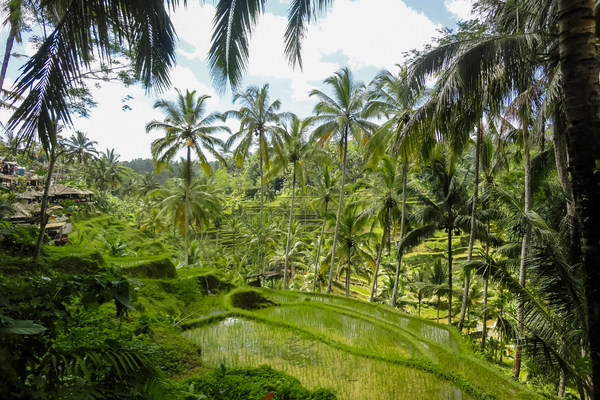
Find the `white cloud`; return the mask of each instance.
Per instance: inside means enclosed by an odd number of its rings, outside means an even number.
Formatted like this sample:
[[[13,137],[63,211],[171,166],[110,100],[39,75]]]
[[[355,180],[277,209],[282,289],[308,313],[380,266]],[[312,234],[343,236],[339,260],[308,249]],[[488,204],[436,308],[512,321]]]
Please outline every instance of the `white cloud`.
[[[445,6],[448,11],[453,14],[461,20],[468,20],[474,18],[474,16],[471,12],[473,4],[474,4],[474,0],[445,0],[444,3]]]
[[[433,23],[423,14],[410,9],[402,2],[390,0],[337,0],[327,15],[323,16],[316,25],[310,25],[303,46],[303,71],[291,69],[283,54],[283,38],[287,22],[285,17],[266,14],[261,18],[250,45],[249,75],[291,79],[292,98],[297,101],[306,100],[308,92],[315,87],[311,82],[320,82],[344,65],[323,61],[323,57],[340,54],[349,58],[349,67],[353,69],[370,66],[391,69],[395,64],[404,61],[403,53],[415,48],[420,48],[431,40],[439,27]]]
[[[205,4],[201,6],[199,2],[188,2],[187,6],[178,8],[172,15],[172,20],[180,41],[186,42],[194,49],[188,52],[180,48],[176,49],[178,53],[190,59],[196,59],[205,60],[210,48],[210,40],[212,33],[212,22],[215,12],[215,7],[209,4]]]

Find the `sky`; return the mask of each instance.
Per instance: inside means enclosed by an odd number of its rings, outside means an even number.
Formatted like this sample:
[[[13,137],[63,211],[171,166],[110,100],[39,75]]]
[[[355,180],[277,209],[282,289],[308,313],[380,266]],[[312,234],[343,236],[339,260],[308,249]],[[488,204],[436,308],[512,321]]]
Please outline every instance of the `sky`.
[[[322,81],[341,68],[348,67],[358,79],[367,84],[383,68],[397,73],[396,64],[403,64],[405,52],[421,48],[432,41],[442,27],[455,28],[458,21],[470,18],[471,0],[335,0],[326,13],[310,25],[303,46],[303,70],[294,69],[288,65],[283,52],[284,35],[288,0],[269,0],[265,14],[260,17],[250,43],[250,59],[242,87],[269,85],[271,101],[278,99],[282,102],[281,111],[293,112],[301,118],[310,115],[317,100],[308,96],[313,88],[328,92]],[[114,149],[122,161],[150,157],[150,143],[163,135],[159,130],[146,134],[145,125],[154,119],[162,121],[164,115],[152,107],[157,99],[176,100],[176,88],[209,95],[208,112],[239,109],[239,104],[233,104],[231,92],[218,96],[210,82],[207,60],[215,8],[212,2],[188,0],[188,7],[178,9],[171,15],[179,40],[177,47],[177,64],[171,71],[171,89],[161,94],[149,92],[138,86],[125,87],[116,83],[102,83],[100,88],[92,87],[93,96],[98,105],[92,109],[90,118],[74,118],[72,127],[63,130],[63,136],[70,137],[77,129],[87,134],[90,140],[97,141],[97,150]],[[9,87],[18,78],[19,68],[26,60],[13,58],[10,62],[5,87]],[[13,48],[13,53],[32,55],[35,51],[25,38],[24,45]],[[239,123],[233,119],[226,123],[234,133],[239,129]],[[8,28],[4,26],[0,34],[0,43],[6,43]],[[0,122],[6,123],[10,115],[9,111],[0,111]],[[124,101],[129,95],[132,99],[126,102],[131,110],[123,110]],[[226,140],[228,135],[224,133],[221,137]]]

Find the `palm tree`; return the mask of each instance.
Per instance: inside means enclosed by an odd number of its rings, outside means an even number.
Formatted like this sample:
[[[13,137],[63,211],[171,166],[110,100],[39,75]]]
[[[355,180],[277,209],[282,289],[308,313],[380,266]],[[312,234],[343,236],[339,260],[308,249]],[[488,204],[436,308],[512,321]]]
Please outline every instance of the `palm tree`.
[[[319,260],[322,244],[324,237],[324,232],[327,220],[328,206],[331,201],[335,203],[335,199],[338,192],[337,182],[337,178],[331,176],[330,171],[330,167],[325,166],[322,174],[318,174],[317,177],[316,184],[310,185],[308,188],[311,193],[317,197],[310,202],[313,207],[319,207],[321,216],[323,221],[318,243],[314,269],[315,272],[313,282],[312,289],[313,293],[315,290],[317,279],[320,273]]]
[[[160,197],[161,214],[171,213],[173,216],[173,223],[183,235],[188,231],[190,224],[193,224],[196,232],[201,232],[209,223],[211,217],[221,211],[222,201],[219,191],[215,189],[212,181],[208,179],[199,179],[192,181],[188,188],[188,181],[185,177],[185,171],[190,170],[184,164],[184,178],[174,178],[170,180],[168,185],[150,193],[151,195]],[[211,263],[206,253],[202,243],[199,239],[199,244],[204,254],[207,263],[210,267]],[[187,266],[189,267],[189,257],[186,255]],[[189,242],[186,242],[186,249],[188,249]],[[188,161],[182,160],[183,164]]]
[[[102,157],[95,160],[90,166],[88,173],[90,178],[94,185],[98,187],[103,192],[107,191],[111,187],[117,186],[123,182],[122,167],[114,162],[111,162],[111,158],[106,157],[104,154]]]
[[[162,99],[155,102],[154,108],[159,109],[166,115],[163,122],[153,120],[146,125],[146,132],[157,130],[164,130],[166,135],[152,142],[151,153],[159,168],[170,163],[179,151],[186,149],[186,167],[185,180],[186,184],[185,203],[185,248],[189,249],[189,217],[190,189],[192,174],[192,164],[191,155],[193,150],[206,175],[210,175],[211,169],[205,154],[203,148],[223,164],[227,165],[225,161],[214,147],[225,145],[215,134],[223,131],[230,132],[229,128],[222,126],[212,126],[218,120],[222,120],[221,114],[213,113],[206,116],[206,100],[211,97],[203,94],[196,99],[196,91],[186,90],[185,96],[177,89],[178,97],[177,102],[172,102]],[[190,266],[186,249],[186,268]]]
[[[439,316],[441,296],[447,295],[451,299],[451,290],[448,285],[449,279],[449,267],[442,265],[441,259],[436,259],[427,276],[428,280],[428,290],[437,297],[437,321],[439,324]],[[449,309],[450,307],[450,301],[449,303]]]
[[[355,190],[365,190],[366,199],[354,202],[355,205],[361,205],[365,208],[362,212],[366,218],[374,218],[372,229],[377,222],[382,228],[381,244],[377,255],[372,287],[370,301],[374,301],[377,293],[377,279],[383,251],[387,243],[387,252],[389,256],[391,251],[392,231],[392,227],[396,225],[396,221],[401,218],[401,210],[399,206],[402,202],[400,195],[402,188],[402,172],[398,170],[398,165],[392,161],[390,157],[384,156],[381,161],[379,167],[372,171],[371,170],[370,181],[359,181],[355,186]]]
[[[350,290],[350,275],[353,262],[355,257],[362,261],[369,256],[361,249],[361,245],[367,245],[376,236],[371,232],[364,232],[370,220],[365,215],[361,215],[357,208],[353,207],[347,207],[344,211],[342,217],[336,219],[336,225],[339,221],[339,240],[342,250],[341,255],[346,261],[346,281],[345,296],[349,298]],[[333,264],[329,267],[333,270]]]
[[[13,45],[15,41],[20,44],[22,41],[22,37],[21,33],[27,28],[26,22],[25,21],[28,3],[26,1],[18,0],[13,0],[9,1],[5,1],[2,8],[7,17],[3,24],[4,25],[9,25],[10,29],[6,44],[5,52],[0,72],[0,90],[2,90],[10,58]]]
[[[160,188],[160,185],[156,179],[156,174],[152,171],[148,171],[136,182],[135,189],[137,194],[140,198],[144,198],[150,194],[153,191]]]
[[[245,92],[234,94],[233,103],[239,100],[242,106],[239,110],[228,111],[223,115],[227,118],[237,118],[240,122],[240,129],[227,140],[224,148],[229,149],[235,142],[239,140],[232,156],[240,167],[249,155],[255,137],[258,147],[261,183],[260,198],[260,216],[263,217],[264,193],[264,166],[270,170],[269,147],[273,146],[278,152],[282,145],[279,135],[280,130],[276,129],[278,122],[286,120],[290,117],[290,113],[277,113],[281,106],[280,99],[271,103],[269,96],[269,85],[265,83],[261,89],[256,86],[249,86]],[[262,256],[259,256],[259,262],[262,267]],[[261,244],[259,240],[259,254],[261,251]]]
[[[376,129],[376,125],[363,118],[361,114],[364,107],[364,95],[365,87],[362,83],[355,81],[351,72],[346,67],[323,81],[333,89],[333,98],[319,90],[313,90],[309,96],[316,96],[319,101],[313,110],[316,115],[312,118],[315,123],[320,124],[313,132],[312,138],[322,145],[334,137],[340,137],[339,145],[342,155],[342,174],[340,186],[340,197],[338,207],[338,217],[336,221],[330,265],[335,265],[335,254],[339,224],[339,219],[343,211],[344,188],[346,171],[348,141],[351,135],[359,144],[365,143],[370,133]],[[333,267],[330,272],[327,292],[331,294],[333,278]]]
[[[285,291],[287,280],[288,257],[290,242],[294,211],[294,204],[297,178],[299,178],[301,185],[305,186],[305,178],[308,177],[308,170],[306,164],[309,158],[322,164],[328,162],[328,159],[320,149],[313,149],[312,145],[306,141],[306,137],[311,124],[310,119],[301,120],[293,114],[290,123],[287,125],[277,129],[278,135],[281,139],[281,147],[277,153],[273,167],[267,177],[274,176],[287,167],[291,162],[292,176],[291,201],[287,238],[286,243],[286,254],[284,266],[283,288]]]
[[[76,130],[76,136],[71,134],[71,137],[64,142],[67,149],[65,153],[66,157],[76,160],[79,165],[87,165],[88,162],[98,156],[98,151],[93,147],[98,143],[95,141],[90,141],[85,133]]]
[[[406,206],[407,178],[410,166],[415,160],[416,154],[432,145],[430,128],[420,129],[420,125],[412,123],[415,114],[422,112],[421,109],[428,109],[426,101],[429,95],[429,90],[422,88],[414,88],[407,76],[409,71],[401,66],[396,75],[386,70],[379,73],[370,85],[368,95],[369,100],[366,106],[365,114],[377,116],[386,120],[368,141],[367,145],[372,165],[376,165],[378,161],[386,152],[390,153],[394,163],[398,162],[402,163],[402,202],[400,220],[400,233],[395,247],[399,247],[399,241],[403,240],[406,230]],[[401,253],[397,252],[397,261],[394,288],[390,297],[390,305],[394,306],[398,291],[402,261]]]
[[[436,231],[443,230],[447,235],[448,290],[448,324],[452,323],[452,269],[453,265],[452,242],[452,237],[471,228],[471,217],[468,211],[467,202],[466,188],[454,166],[447,164],[445,155],[442,153],[432,161],[431,165],[424,169],[424,180],[430,184],[430,195],[418,194],[418,200],[422,205],[416,212],[415,217],[423,226],[413,230],[402,241],[400,251],[404,252],[409,248],[434,235]],[[473,235],[478,238],[485,238],[485,231],[480,222],[475,221],[476,229]]]
[[[155,242],[156,234],[166,230],[168,226],[161,212],[153,207],[151,211],[142,222],[140,229],[146,231],[151,231],[153,234],[153,242]]]

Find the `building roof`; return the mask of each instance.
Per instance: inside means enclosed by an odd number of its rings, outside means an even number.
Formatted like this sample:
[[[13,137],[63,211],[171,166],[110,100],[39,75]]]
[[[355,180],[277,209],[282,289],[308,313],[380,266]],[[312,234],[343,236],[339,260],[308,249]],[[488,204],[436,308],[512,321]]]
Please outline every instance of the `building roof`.
[[[74,194],[79,195],[82,193],[77,189],[65,185],[59,184],[55,184],[57,185],[51,185],[49,189],[48,195],[51,196],[66,195],[70,195]]]
[[[35,198],[31,192],[25,192],[23,193],[17,193],[16,196],[19,199],[35,199]]]
[[[18,203],[14,203],[16,204],[13,204],[13,207],[16,211],[11,218],[11,219],[30,218],[32,217],[32,214],[27,210],[25,208],[22,204]]]
[[[58,223],[47,224],[46,226],[46,229],[58,229],[65,225],[66,222],[60,222]]]

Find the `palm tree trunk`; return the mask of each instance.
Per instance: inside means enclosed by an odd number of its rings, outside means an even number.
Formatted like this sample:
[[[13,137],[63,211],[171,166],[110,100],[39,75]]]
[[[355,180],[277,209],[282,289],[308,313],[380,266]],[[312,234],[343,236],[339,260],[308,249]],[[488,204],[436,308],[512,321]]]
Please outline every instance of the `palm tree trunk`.
[[[260,271],[262,272],[264,271],[263,267],[261,247],[262,243],[262,239],[263,221],[263,201],[264,185],[263,162],[262,152],[260,146],[261,141],[262,143],[262,132],[259,134],[261,135],[259,143],[259,153],[260,175],[261,180],[260,199],[260,215],[259,213],[260,221],[260,226],[261,232],[258,238],[258,259]]]
[[[338,231],[339,227],[339,223],[342,216],[343,210],[344,189],[345,181],[346,166],[347,156],[348,129],[346,126],[343,141],[343,151],[342,172],[342,176],[340,188],[340,197],[337,216],[333,242],[332,247],[332,252],[328,285],[327,293],[332,293],[333,277],[333,272],[335,261],[335,253],[337,242]]]
[[[483,131],[482,133],[481,120],[478,126],[476,143],[475,176],[473,199],[471,218],[471,225],[467,261],[468,262],[472,261],[472,256],[474,243],[475,229],[475,222],[477,206],[479,183],[479,177],[480,151]],[[458,325],[459,331],[462,331],[466,312],[469,293],[470,279],[470,274],[466,273],[465,276],[465,283],[460,317]]]
[[[524,162],[525,166],[524,198],[524,212],[527,213],[531,210],[531,185],[530,150],[529,137],[526,120],[523,124]],[[526,274],[525,265],[527,254],[530,230],[528,222],[526,220],[523,234],[519,278],[519,282],[521,286],[525,287],[526,281]],[[522,344],[519,338],[515,350],[515,355],[512,373],[514,378],[518,380],[520,373],[522,350]],[[520,299],[517,310],[517,331],[519,336],[522,335],[524,324],[524,303]]]
[[[395,277],[394,286],[392,296],[389,303],[392,308],[395,304],[398,291],[399,277],[401,269],[402,259],[403,255],[401,253],[398,249],[400,244],[404,238],[405,224],[406,204],[406,200],[407,178],[408,166],[403,162],[402,169],[402,192],[401,220],[400,237],[400,242],[397,242],[396,245],[398,256],[398,260]]]
[[[323,239],[324,231],[326,223],[326,220],[324,216],[321,233],[319,240],[319,241],[315,263],[315,268],[312,291],[314,292],[315,290],[319,268],[319,261],[321,246]],[[325,215],[327,211],[328,202],[326,200],[325,207]]]
[[[452,279],[452,260],[453,262],[452,253],[452,241],[453,231],[450,227],[448,230],[448,285],[449,289],[448,296],[448,325],[451,325],[452,321],[452,284],[453,286]],[[451,215],[450,215],[452,220],[452,213]]]
[[[377,278],[381,259],[383,251],[383,249],[385,245],[385,235],[383,235],[380,249],[379,249],[376,262],[376,266],[374,272],[373,280],[372,284],[371,295],[369,299],[369,302],[373,302],[377,293]]]
[[[345,296],[348,297],[349,297],[350,287],[350,278],[351,258],[351,249],[349,249],[349,254],[346,272],[346,281]]]
[[[560,181],[564,191],[568,197],[572,198],[572,186],[567,167],[568,165],[566,143],[565,144],[564,120],[561,112],[560,111],[560,107],[556,107],[554,114],[554,128],[553,137],[555,160],[557,172]],[[572,217],[575,216],[575,212],[572,201],[567,201],[567,214]]]
[[[46,212],[48,200],[48,194],[51,181],[52,173],[54,168],[55,162],[55,150],[53,146],[50,152],[49,166],[43,194],[41,203],[40,216],[40,228],[33,255],[33,260],[35,265],[39,264],[38,263],[41,250],[47,221]],[[55,130],[55,124],[54,127]]]
[[[290,214],[289,221],[287,239],[285,256],[283,286],[283,290],[286,289],[289,252],[291,234],[293,219],[294,210],[295,190],[296,176],[295,165],[295,161],[293,164],[293,175],[292,196],[290,210]]]
[[[376,267],[374,273],[371,295],[369,301],[373,302],[377,293],[377,281],[379,268],[383,251],[383,249],[385,246],[386,232],[389,231],[389,227],[387,224],[389,212],[389,208],[386,208],[386,214],[384,219],[386,222],[386,226],[384,226],[384,231],[382,235],[382,239],[380,248],[377,257],[376,263]]]
[[[559,20],[559,48],[563,78],[565,109],[567,120],[567,144],[575,205],[580,226],[581,246],[586,274],[586,294],[588,309],[588,332],[600,332],[600,267],[600,211],[600,188],[597,184],[597,175],[594,174],[596,161],[600,152],[600,88],[598,81],[600,67],[597,60],[596,39],[595,0],[558,0]],[[600,334],[589,334],[589,343],[592,362],[591,386],[598,390],[600,386]]]
[[[203,244],[203,240],[199,240],[199,244],[203,253],[205,259],[209,268],[212,268],[211,262],[206,252],[205,248]]]
[[[439,318],[440,302],[440,297],[438,294],[437,310],[437,323],[439,323]]]
[[[189,202],[190,194],[189,194],[191,183],[191,147],[188,146],[187,151],[186,179],[185,196],[185,259],[185,267],[189,269]]]
[[[5,53],[0,72],[0,89],[4,88],[3,87],[3,83],[5,79],[7,69],[11,55],[12,48],[16,37],[18,32],[18,21],[10,17],[10,31],[9,35],[7,39]]]
[[[488,288],[489,278],[486,273],[484,277],[484,284],[483,307],[483,321],[482,334],[481,351],[483,355],[485,352],[486,338],[487,332],[487,327],[486,323],[487,319],[487,315],[488,293]]]

